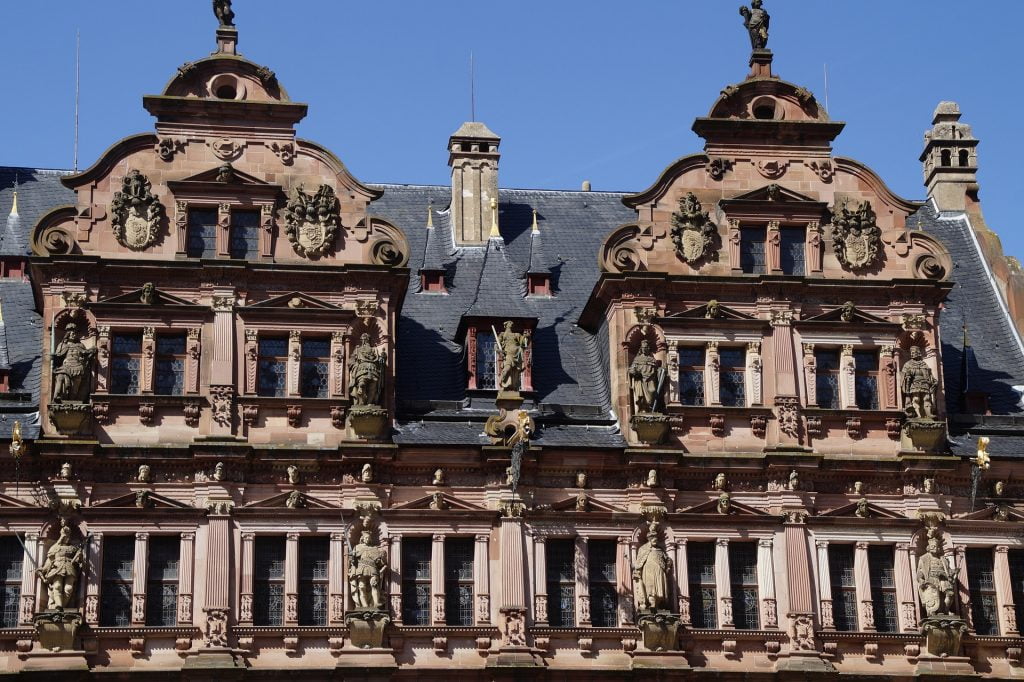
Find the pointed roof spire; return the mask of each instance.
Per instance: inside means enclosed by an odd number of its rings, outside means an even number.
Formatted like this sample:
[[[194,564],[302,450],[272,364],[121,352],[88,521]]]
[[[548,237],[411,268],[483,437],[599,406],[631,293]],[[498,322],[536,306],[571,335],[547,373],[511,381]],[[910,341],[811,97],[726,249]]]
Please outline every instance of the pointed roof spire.
[[[432,204],[432,199],[428,200],[427,221],[427,226],[428,230],[433,228],[433,220],[432,215],[433,211]]]
[[[530,264],[527,273],[533,275],[550,274],[550,270],[547,265],[547,260],[543,250],[537,215],[537,211],[534,207],[533,212],[533,219],[531,231],[531,245]]]
[[[444,269],[444,261],[446,257],[445,245],[442,242],[443,237],[440,233],[444,231],[434,229],[433,221],[433,209],[432,200],[428,204],[428,214],[426,228],[426,236],[424,250],[424,259],[420,271],[440,271]]]
[[[531,235],[540,235],[537,217],[537,212],[536,208],[532,208],[532,220]]]

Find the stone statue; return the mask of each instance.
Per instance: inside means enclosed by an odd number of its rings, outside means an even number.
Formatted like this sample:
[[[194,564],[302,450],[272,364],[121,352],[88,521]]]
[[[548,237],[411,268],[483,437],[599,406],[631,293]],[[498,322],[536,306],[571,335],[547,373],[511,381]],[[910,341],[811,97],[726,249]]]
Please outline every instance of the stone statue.
[[[294,485],[299,484],[299,471],[297,466],[293,465],[289,465],[287,468],[287,480],[289,484]]]
[[[432,484],[438,486],[445,485],[446,483],[444,469],[439,468],[434,471]]]
[[[361,534],[361,538],[359,544],[352,548],[350,554],[349,586],[355,608],[378,610],[383,609],[383,602],[381,590],[387,565],[386,555],[382,548],[371,542],[372,535],[369,530],[364,530]]]
[[[716,509],[719,514],[726,515],[731,514],[731,496],[726,492],[722,492],[719,496]]]
[[[793,491],[799,490],[799,476],[798,472],[794,468],[791,472],[788,479],[787,486],[788,490]]]
[[[652,488],[658,487],[659,483],[658,477],[658,473],[656,469],[650,469],[647,475],[646,480],[646,486]]]
[[[635,602],[638,611],[664,609],[668,607],[669,585],[669,574],[671,567],[671,562],[660,540],[656,523],[652,522],[649,526],[646,543],[639,548],[632,576],[634,584]]]
[[[634,414],[658,412],[661,408],[661,394],[664,386],[665,370],[651,352],[649,341],[645,339],[640,342],[640,347],[629,368],[628,375],[633,405]]]
[[[712,489],[718,491],[725,491],[727,487],[727,480],[725,472],[719,472],[714,478],[712,484]]]
[[[934,478],[924,478],[923,485],[923,492],[926,494],[934,494],[935,491]]]
[[[91,366],[96,353],[95,348],[89,350],[80,340],[76,323],[68,323],[64,336],[52,355],[54,388],[53,402],[86,402],[90,388]]]
[[[365,463],[361,469],[360,478],[361,482],[366,483],[373,483],[373,474],[372,467],[369,463]]]
[[[139,302],[145,305],[151,305],[155,303],[155,288],[152,282],[146,282],[143,286],[140,293]]]
[[[74,591],[75,584],[84,561],[84,556],[81,548],[70,543],[71,528],[62,520],[58,539],[47,551],[45,563],[35,571],[48,589],[48,610],[62,610],[70,604]]]
[[[901,375],[901,382],[906,414],[909,418],[933,419],[935,415],[934,393],[937,383],[930,367],[922,358],[923,354],[920,346],[911,346],[910,351],[911,359],[904,364]]]
[[[141,464],[138,469],[137,477],[137,481],[141,483],[149,483],[151,480],[151,467],[147,464]]]
[[[213,476],[213,480],[219,482],[224,481],[226,477],[225,466],[223,462],[217,462],[215,466]]]
[[[59,471],[58,478],[64,480],[70,480],[72,477],[72,465],[68,462],[64,462],[61,466]]]
[[[428,507],[433,510],[443,510],[447,508],[447,504],[442,493],[438,492],[434,492],[431,497],[431,501]]]
[[[354,349],[348,364],[349,378],[348,387],[354,406],[380,405],[380,390],[382,383],[385,360],[383,354],[371,345],[369,333],[363,333],[360,338],[360,345]]]
[[[213,11],[219,22],[219,27],[233,27],[235,15],[231,7],[232,0],[213,0]]]
[[[993,489],[994,496],[999,497],[1003,497],[1005,490],[1005,482],[1001,480],[995,482]]]
[[[706,306],[705,317],[707,319],[717,319],[721,317],[720,303],[715,299],[711,299]]]
[[[917,568],[917,577],[918,589],[925,612],[928,617],[944,614],[953,615],[955,581],[948,565],[942,554],[940,538],[930,529],[927,545],[927,551],[918,559]]]
[[[302,508],[305,502],[303,494],[299,490],[294,490],[289,493],[285,503],[288,509],[295,509]]]
[[[748,31],[753,50],[759,50],[766,49],[768,40],[768,34],[770,19],[768,12],[762,8],[762,0],[751,0],[751,7],[740,6],[739,13],[744,17],[744,25]]]
[[[857,501],[856,506],[855,515],[860,518],[868,518],[870,514],[868,506],[868,502],[866,498],[862,498]]]
[[[861,481],[855,481],[853,487],[854,493],[859,495],[863,493],[864,489],[863,482]]]
[[[525,354],[525,349],[527,345],[527,337],[523,334],[512,331],[512,321],[506,321],[502,332],[496,336],[496,343],[500,364],[499,386],[502,392],[518,392],[521,388],[521,376],[524,368]]]
[[[575,479],[575,484],[577,488],[587,488],[587,476],[586,472],[582,471],[577,471]]]

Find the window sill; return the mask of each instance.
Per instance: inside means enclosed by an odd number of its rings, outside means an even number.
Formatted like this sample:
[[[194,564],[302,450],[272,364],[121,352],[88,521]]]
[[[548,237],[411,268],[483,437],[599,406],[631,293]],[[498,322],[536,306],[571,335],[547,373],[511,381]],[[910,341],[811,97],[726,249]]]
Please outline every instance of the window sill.
[[[181,405],[190,401],[198,401],[207,402],[207,398],[199,394],[180,394],[176,395],[156,394],[126,394],[104,393],[93,393],[90,397],[92,403],[103,402],[120,405],[129,404],[135,404],[140,402],[153,403],[157,405]]]

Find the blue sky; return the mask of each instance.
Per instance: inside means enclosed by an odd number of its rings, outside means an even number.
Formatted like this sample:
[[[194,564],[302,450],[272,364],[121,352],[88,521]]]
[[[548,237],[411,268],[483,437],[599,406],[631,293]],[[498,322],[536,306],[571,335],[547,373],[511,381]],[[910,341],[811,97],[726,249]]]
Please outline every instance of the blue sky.
[[[701,150],[701,141],[689,130],[694,118],[706,114],[722,87],[746,75],[749,44],[734,0],[483,2],[457,1],[235,0],[242,55],[273,68],[293,99],[311,105],[299,133],[332,148],[362,182],[447,184],[446,139],[469,116],[468,59],[476,55],[476,116],[503,137],[501,186],[577,189],[588,178],[596,190],[642,190],[675,158]],[[900,196],[924,198],[919,157],[935,105],[942,99],[956,99],[979,139],[981,197],[988,224],[1000,234],[1007,252],[1024,258],[1024,240],[1014,203],[1024,184],[1019,51],[1013,38],[1021,5],[1004,0],[969,3],[959,0],[767,0],[776,73],[824,97],[823,64],[829,64],[829,114],[848,123],[834,150],[872,166]],[[158,93],[179,64],[207,55],[213,48],[215,22],[208,0],[51,0],[31,3],[4,1],[0,33],[5,100],[0,119],[4,134],[0,164],[68,169],[72,163],[75,29],[82,33],[80,167],[88,167],[113,141],[152,128],[152,119],[141,107],[141,95]]]

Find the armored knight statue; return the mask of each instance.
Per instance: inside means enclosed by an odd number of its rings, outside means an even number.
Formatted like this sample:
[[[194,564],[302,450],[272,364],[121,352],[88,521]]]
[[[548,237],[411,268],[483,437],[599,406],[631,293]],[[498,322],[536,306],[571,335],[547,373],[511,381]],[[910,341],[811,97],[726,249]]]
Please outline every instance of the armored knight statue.
[[[349,585],[354,607],[358,609],[379,610],[383,608],[382,587],[387,566],[387,556],[380,546],[371,542],[372,535],[369,530],[363,530],[359,544],[351,549],[350,556]]]
[[[48,549],[45,562],[36,572],[47,588],[48,594],[47,608],[51,610],[63,609],[69,605],[74,593],[75,584],[84,561],[82,549],[70,543],[71,527],[62,520],[59,536],[56,542]]]
[[[762,8],[763,0],[752,0],[749,8],[745,6],[740,6],[739,13],[744,17],[744,25],[748,31],[752,49],[757,50],[766,49],[768,40],[768,34],[770,19],[768,12]]]
[[[383,354],[371,345],[369,334],[363,333],[360,338],[360,345],[354,349],[348,366],[349,374],[349,390],[354,406],[380,405],[380,392],[383,376],[384,359]]]
[[[910,351],[910,359],[903,367],[901,375],[901,383],[905,409],[908,417],[922,419],[933,419],[935,415],[934,393],[937,383],[931,369],[923,359],[922,349],[918,346],[911,346]]]
[[[512,321],[506,321],[502,332],[497,335],[496,344],[501,366],[500,368],[499,385],[502,392],[518,392],[521,388],[521,377],[524,367],[527,339],[525,335],[512,331]]]
[[[931,617],[945,614],[954,614],[954,590],[955,582],[947,562],[942,555],[940,538],[929,531],[927,550],[918,560],[916,573],[919,593],[927,617]]]
[[[231,7],[233,0],[213,0],[213,11],[218,20],[221,27],[233,27],[235,15]]]
[[[651,352],[649,341],[645,339],[640,342],[640,347],[629,368],[628,375],[633,405],[634,414],[659,412],[661,408],[661,394],[664,386],[665,370]]]
[[[54,384],[53,395],[53,402],[83,402],[87,399],[90,387],[91,367],[96,351],[88,348],[80,340],[76,323],[70,323],[66,327],[64,337],[58,344],[52,356],[54,366],[53,375]]]
[[[638,611],[664,609],[668,607],[669,591],[669,575],[671,568],[671,562],[661,542],[656,521],[649,524],[646,543],[639,548],[632,575],[634,586],[635,603]]]

